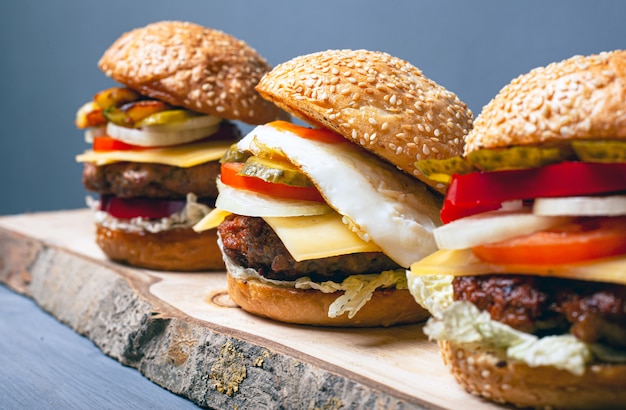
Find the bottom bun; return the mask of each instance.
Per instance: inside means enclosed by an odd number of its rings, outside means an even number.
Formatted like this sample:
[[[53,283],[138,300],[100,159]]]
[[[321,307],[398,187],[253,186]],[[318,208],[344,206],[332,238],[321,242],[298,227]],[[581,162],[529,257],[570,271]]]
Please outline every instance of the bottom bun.
[[[442,340],[439,344],[444,361],[459,384],[466,390],[471,393],[499,403],[509,403],[521,407],[583,409],[603,409],[624,408],[626,404],[626,365],[593,364],[588,366],[583,376],[577,376],[567,371],[548,366],[530,367],[524,363],[509,361],[499,358],[491,351],[484,349],[462,347]]]
[[[224,263],[217,244],[217,231],[213,229],[198,233],[189,228],[180,228],[154,233],[144,232],[132,232],[107,228],[101,225],[96,225],[96,241],[102,250],[110,259],[137,267],[159,270],[186,271],[217,270],[224,270]]]
[[[428,318],[428,313],[417,304],[407,289],[379,289],[374,292],[371,299],[359,310],[353,318],[349,319],[347,314],[334,318],[328,317],[329,306],[344,292],[326,293],[311,289],[283,288],[266,284],[254,279],[244,280],[235,278],[228,274],[228,291],[231,299],[247,312],[260,316],[287,323],[321,326],[346,327],[364,327],[387,326],[420,322]]]

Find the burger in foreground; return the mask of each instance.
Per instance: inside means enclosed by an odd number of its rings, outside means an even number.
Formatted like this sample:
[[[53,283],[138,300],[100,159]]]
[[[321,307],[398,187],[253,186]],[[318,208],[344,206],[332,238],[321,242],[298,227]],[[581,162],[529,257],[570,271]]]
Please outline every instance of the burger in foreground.
[[[412,175],[417,175],[412,163],[426,155],[441,158],[460,154],[464,137],[471,126],[472,114],[456,96],[423,76],[419,70],[406,62],[383,53],[360,50],[331,50],[295,58],[278,66],[261,80],[257,89],[263,96],[285,110],[316,127],[308,128],[281,121],[259,126],[244,138],[223,159],[216,208],[222,211],[213,213],[197,226],[199,230],[217,225],[228,273],[228,286],[230,297],[246,311],[283,322],[330,326],[386,326],[423,320],[427,314],[413,299],[407,289],[405,269],[413,261],[436,250],[431,231],[439,224],[440,197]]]
[[[463,166],[444,161],[423,166],[440,179],[455,168],[441,213],[446,224],[434,231],[439,251],[412,265],[408,284],[417,301],[434,315],[424,328],[425,333],[440,343],[445,360],[457,381],[467,390],[491,400],[527,407],[560,408],[623,408],[626,402],[626,51],[617,51],[584,57],[579,56],[532,71],[510,82],[483,110],[467,138]]]
[[[94,145],[92,149],[77,157],[77,161],[84,162],[83,182],[86,188],[101,195],[92,205],[96,210],[97,242],[107,256],[114,260],[145,268],[187,271],[198,270],[224,269],[221,255],[217,247],[215,230],[197,233],[190,228],[210,211],[218,192],[214,182],[219,172],[219,159],[233,142],[241,137],[240,130],[228,119],[258,124],[280,117],[278,108],[262,99],[253,88],[270,68],[265,60],[246,44],[225,33],[186,22],[166,21],[151,24],[124,34],[105,52],[98,65],[109,76],[123,85],[98,92],[93,99],[78,110],[76,121],[78,127],[86,130],[86,140]]]

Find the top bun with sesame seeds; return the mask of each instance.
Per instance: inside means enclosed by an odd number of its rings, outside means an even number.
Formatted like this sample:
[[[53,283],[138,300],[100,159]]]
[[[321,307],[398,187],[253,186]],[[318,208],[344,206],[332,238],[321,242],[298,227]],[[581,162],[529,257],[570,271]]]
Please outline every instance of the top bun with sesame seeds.
[[[473,115],[466,105],[452,92],[437,84],[408,62],[381,52],[362,50],[329,50],[298,57],[279,65],[263,77],[256,89],[266,98],[293,115],[313,125],[333,130],[393,164],[409,174],[422,180],[442,192],[444,187],[426,178],[415,166],[416,161],[429,158],[442,159],[462,154],[465,136],[472,127]]]
[[[99,61],[99,67],[106,75],[144,95],[195,111],[232,120],[237,120],[252,124],[261,124],[284,116],[276,106],[260,97],[254,88],[262,76],[271,69],[266,60],[245,42],[223,32],[188,22],[172,21],[160,21],[125,33],[109,47]]]
[[[465,154],[482,149],[493,149],[521,145],[557,143],[564,140],[583,139],[626,139],[625,93],[626,87],[626,50],[617,50],[589,56],[576,56],[535,69],[518,77],[505,86],[483,109],[466,139]]]

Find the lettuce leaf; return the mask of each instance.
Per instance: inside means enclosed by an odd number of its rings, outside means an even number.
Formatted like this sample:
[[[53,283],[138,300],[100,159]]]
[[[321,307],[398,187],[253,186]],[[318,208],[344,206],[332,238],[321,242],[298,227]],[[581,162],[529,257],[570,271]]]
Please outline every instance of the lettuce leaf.
[[[344,291],[344,294],[340,296],[330,305],[329,309],[328,316],[333,318],[338,317],[347,312],[350,319],[354,317],[359,310],[370,300],[374,291],[379,288],[390,288],[407,289],[407,281],[406,276],[403,270],[389,270],[379,274],[357,275],[350,276],[340,283],[329,281],[319,283],[311,281],[308,277],[300,278],[296,280],[295,287],[299,289],[315,289],[327,293],[333,293],[337,291]]]

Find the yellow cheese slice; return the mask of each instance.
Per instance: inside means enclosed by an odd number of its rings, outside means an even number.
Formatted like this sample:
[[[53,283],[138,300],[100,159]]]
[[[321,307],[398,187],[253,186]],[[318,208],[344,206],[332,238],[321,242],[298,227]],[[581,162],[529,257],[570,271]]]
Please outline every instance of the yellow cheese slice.
[[[214,209],[202,218],[199,222],[194,225],[192,229],[197,232],[200,232],[216,228],[231,212],[219,209]]]
[[[499,265],[486,263],[478,259],[469,248],[461,250],[440,250],[411,265],[411,272],[415,275],[426,275],[435,274],[440,275],[469,276],[496,273],[504,273],[555,277],[591,281],[613,283],[626,285],[626,255],[588,261],[580,263],[552,265]]]
[[[351,231],[342,221],[342,216],[335,212],[322,215],[290,217],[264,217],[265,221],[270,225],[282,241],[287,249],[296,261],[308,260],[347,254],[365,252],[383,252],[374,242],[367,242]]]
[[[77,162],[91,162],[97,165],[104,165],[116,162],[128,162],[155,163],[181,167],[185,168],[220,159],[232,143],[232,141],[211,141],[193,144],[186,144],[181,146],[167,147],[145,150],[131,151],[133,150],[123,151],[93,152],[91,149],[76,157]]]

